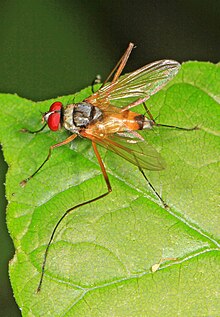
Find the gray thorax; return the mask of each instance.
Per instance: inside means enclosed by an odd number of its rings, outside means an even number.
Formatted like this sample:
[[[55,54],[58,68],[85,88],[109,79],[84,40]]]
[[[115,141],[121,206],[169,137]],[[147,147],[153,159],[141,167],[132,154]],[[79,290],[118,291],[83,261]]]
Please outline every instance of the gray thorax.
[[[96,107],[89,103],[85,102],[80,102],[82,103],[72,104],[67,106],[64,111],[64,120],[63,124],[64,128],[72,132],[72,133],[76,133],[80,131],[83,128],[85,128],[90,124],[102,119],[103,115],[101,110],[97,107]]]

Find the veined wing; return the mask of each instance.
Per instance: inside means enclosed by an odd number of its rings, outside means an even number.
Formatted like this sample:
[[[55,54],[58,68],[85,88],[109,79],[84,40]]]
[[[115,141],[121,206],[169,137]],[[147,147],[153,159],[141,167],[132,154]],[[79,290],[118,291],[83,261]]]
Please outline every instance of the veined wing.
[[[119,136],[115,134],[102,139],[103,138],[96,138],[92,140],[102,146],[122,157],[133,164],[143,169],[157,171],[161,170],[165,168],[165,163],[160,154],[150,145],[145,141],[138,139],[131,138],[130,136],[126,137]]]
[[[106,107],[108,103],[114,104],[115,101],[120,100],[120,107],[128,105],[129,103],[141,98],[149,97],[154,94],[166,85],[178,72],[180,68],[180,64],[178,62],[171,60],[160,60],[144,66],[141,68],[131,73],[126,74],[120,77],[116,81],[112,83],[108,83],[94,94],[87,99],[87,101],[92,103],[97,102],[102,108]]]

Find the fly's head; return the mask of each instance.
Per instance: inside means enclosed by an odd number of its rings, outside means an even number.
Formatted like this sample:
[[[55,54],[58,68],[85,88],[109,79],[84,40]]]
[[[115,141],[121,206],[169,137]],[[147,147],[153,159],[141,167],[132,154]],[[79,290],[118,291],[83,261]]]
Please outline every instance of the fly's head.
[[[63,114],[63,105],[61,102],[57,101],[58,102],[54,102],[50,107],[49,111],[44,113],[42,117],[42,121],[47,123],[50,130],[55,131],[59,130],[62,126],[62,124],[63,118],[62,120]]]

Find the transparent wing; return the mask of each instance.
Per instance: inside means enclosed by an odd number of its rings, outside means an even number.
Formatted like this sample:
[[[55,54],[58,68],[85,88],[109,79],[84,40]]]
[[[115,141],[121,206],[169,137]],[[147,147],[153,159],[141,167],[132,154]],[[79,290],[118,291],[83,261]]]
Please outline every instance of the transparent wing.
[[[139,139],[134,138],[129,135],[126,137],[119,136],[115,134],[103,139],[98,138],[93,139],[93,141],[102,146],[122,157],[133,164],[143,169],[158,171],[165,168],[165,163],[160,154],[150,145],[146,141],[142,141]]]
[[[91,103],[97,102],[99,107],[103,108],[106,107],[109,103],[114,105],[114,101],[120,100],[120,107],[125,106],[137,99],[142,98],[149,97],[154,94],[167,84],[178,72],[180,68],[180,64],[178,62],[171,60],[160,60],[144,66],[141,68],[131,73],[126,74],[120,77],[116,81],[112,83],[108,83],[98,91],[86,100]]]

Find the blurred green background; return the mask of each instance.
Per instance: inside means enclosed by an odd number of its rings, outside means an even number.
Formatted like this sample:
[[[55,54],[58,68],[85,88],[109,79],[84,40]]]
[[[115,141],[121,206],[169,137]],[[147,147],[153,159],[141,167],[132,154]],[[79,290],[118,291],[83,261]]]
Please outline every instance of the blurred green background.
[[[129,41],[133,41],[138,47],[133,53],[125,71],[131,71],[151,61],[163,58],[172,58],[181,62],[188,60],[201,60],[215,62],[219,62],[220,35],[220,1],[199,1],[195,0],[189,1],[119,1],[47,0],[25,0],[21,1],[7,0],[0,0],[0,92],[16,93],[22,96],[36,101],[71,93],[75,92],[91,84],[97,74],[102,74],[102,79],[106,77],[125,49]],[[12,257],[14,252],[12,242],[8,234],[5,222],[5,211],[6,203],[4,193],[4,184],[7,167],[1,153],[0,158],[0,195],[1,199],[0,242],[1,251],[0,264],[1,280],[0,293],[0,308],[1,316],[20,316],[20,312],[13,298],[12,292],[8,278],[8,262]]]

